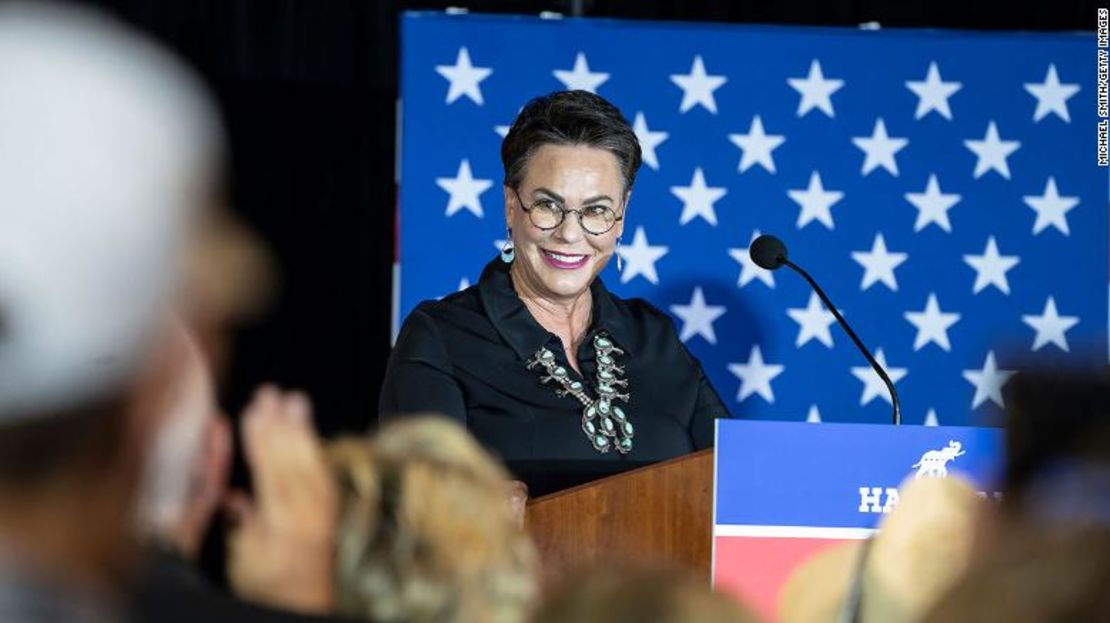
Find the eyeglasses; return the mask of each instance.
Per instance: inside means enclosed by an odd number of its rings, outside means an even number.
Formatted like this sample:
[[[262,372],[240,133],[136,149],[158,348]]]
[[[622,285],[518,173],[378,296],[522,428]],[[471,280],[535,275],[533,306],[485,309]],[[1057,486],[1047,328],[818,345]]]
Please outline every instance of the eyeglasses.
[[[514,192],[523,210],[529,214],[530,220],[534,226],[542,230],[551,230],[560,226],[563,222],[567,213],[575,213],[583,230],[593,235],[601,235],[612,229],[618,221],[623,220],[623,215],[618,216],[614,210],[608,206],[597,204],[585,206],[576,210],[568,209],[552,199],[542,198],[536,201],[529,207],[525,205],[520,196],[518,190],[514,188]]]

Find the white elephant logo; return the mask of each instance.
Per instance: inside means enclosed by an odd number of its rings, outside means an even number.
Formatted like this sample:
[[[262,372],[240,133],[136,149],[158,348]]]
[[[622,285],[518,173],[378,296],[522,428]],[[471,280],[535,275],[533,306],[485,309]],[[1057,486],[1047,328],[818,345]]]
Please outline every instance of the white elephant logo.
[[[964,454],[961,442],[957,441],[949,441],[948,446],[938,450],[931,450],[924,453],[918,462],[911,467],[917,468],[915,479],[926,477],[944,478],[948,475],[947,463]]]

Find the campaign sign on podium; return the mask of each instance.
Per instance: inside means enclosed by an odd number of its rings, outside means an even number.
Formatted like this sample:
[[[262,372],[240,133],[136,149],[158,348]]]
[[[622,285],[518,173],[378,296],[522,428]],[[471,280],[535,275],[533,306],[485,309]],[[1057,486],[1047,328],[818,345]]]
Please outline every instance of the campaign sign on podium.
[[[717,423],[714,486],[713,582],[716,588],[734,592],[769,619],[773,619],[780,590],[794,568],[823,549],[840,542],[868,538],[883,516],[898,504],[898,486],[908,478],[963,476],[985,495],[993,496],[1001,462],[1003,438],[1000,428],[939,427],[721,420]]]

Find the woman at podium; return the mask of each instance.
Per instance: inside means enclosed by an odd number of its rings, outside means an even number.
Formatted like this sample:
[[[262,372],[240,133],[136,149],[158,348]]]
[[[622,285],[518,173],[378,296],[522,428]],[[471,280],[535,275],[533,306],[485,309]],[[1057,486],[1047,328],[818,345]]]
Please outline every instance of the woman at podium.
[[[679,340],[670,317],[642,299],[622,299],[609,292],[597,275],[618,254],[633,183],[642,158],[636,135],[620,111],[605,99],[584,91],[562,91],[534,99],[522,109],[501,146],[507,238],[501,254],[486,266],[477,285],[439,300],[422,302],[406,319],[392,353],[383,384],[379,412],[381,417],[436,411],[463,422],[536,496],[712,446],[714,417],[728,417],[728,411],[693,357]]]

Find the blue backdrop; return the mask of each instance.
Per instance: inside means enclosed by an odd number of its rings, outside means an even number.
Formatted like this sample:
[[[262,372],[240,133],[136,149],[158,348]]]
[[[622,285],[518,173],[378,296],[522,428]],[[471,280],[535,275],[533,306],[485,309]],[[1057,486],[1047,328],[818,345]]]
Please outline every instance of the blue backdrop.
[[[757,231],[776,234],[789,245],[792,259],[811,271],[897,380],[906,423],[975,424],[988,422],[1003,400],[999,391],[1010,377],[1004,354],[1107,358],[1108,282],[1107,172],[1096,161],[1096,44],[1093,32],[1063,35],[706,25],[417,13],[403,17],[398,279],[395,284],[395,326],[417,304],[474,283],[504,234],[500,140],[522,104],[534,96],[565,88],[591,89],[617,104],[636,127],[646,159],[635,185],[622,243],[623,273],[611,261],[601,278],[622,297],[642,297],[672,314],[681,335],[737,418],[879,422],[890,418],[886,392],[801,279],[785,272],[768,273],[750,265],[746,249]]]

